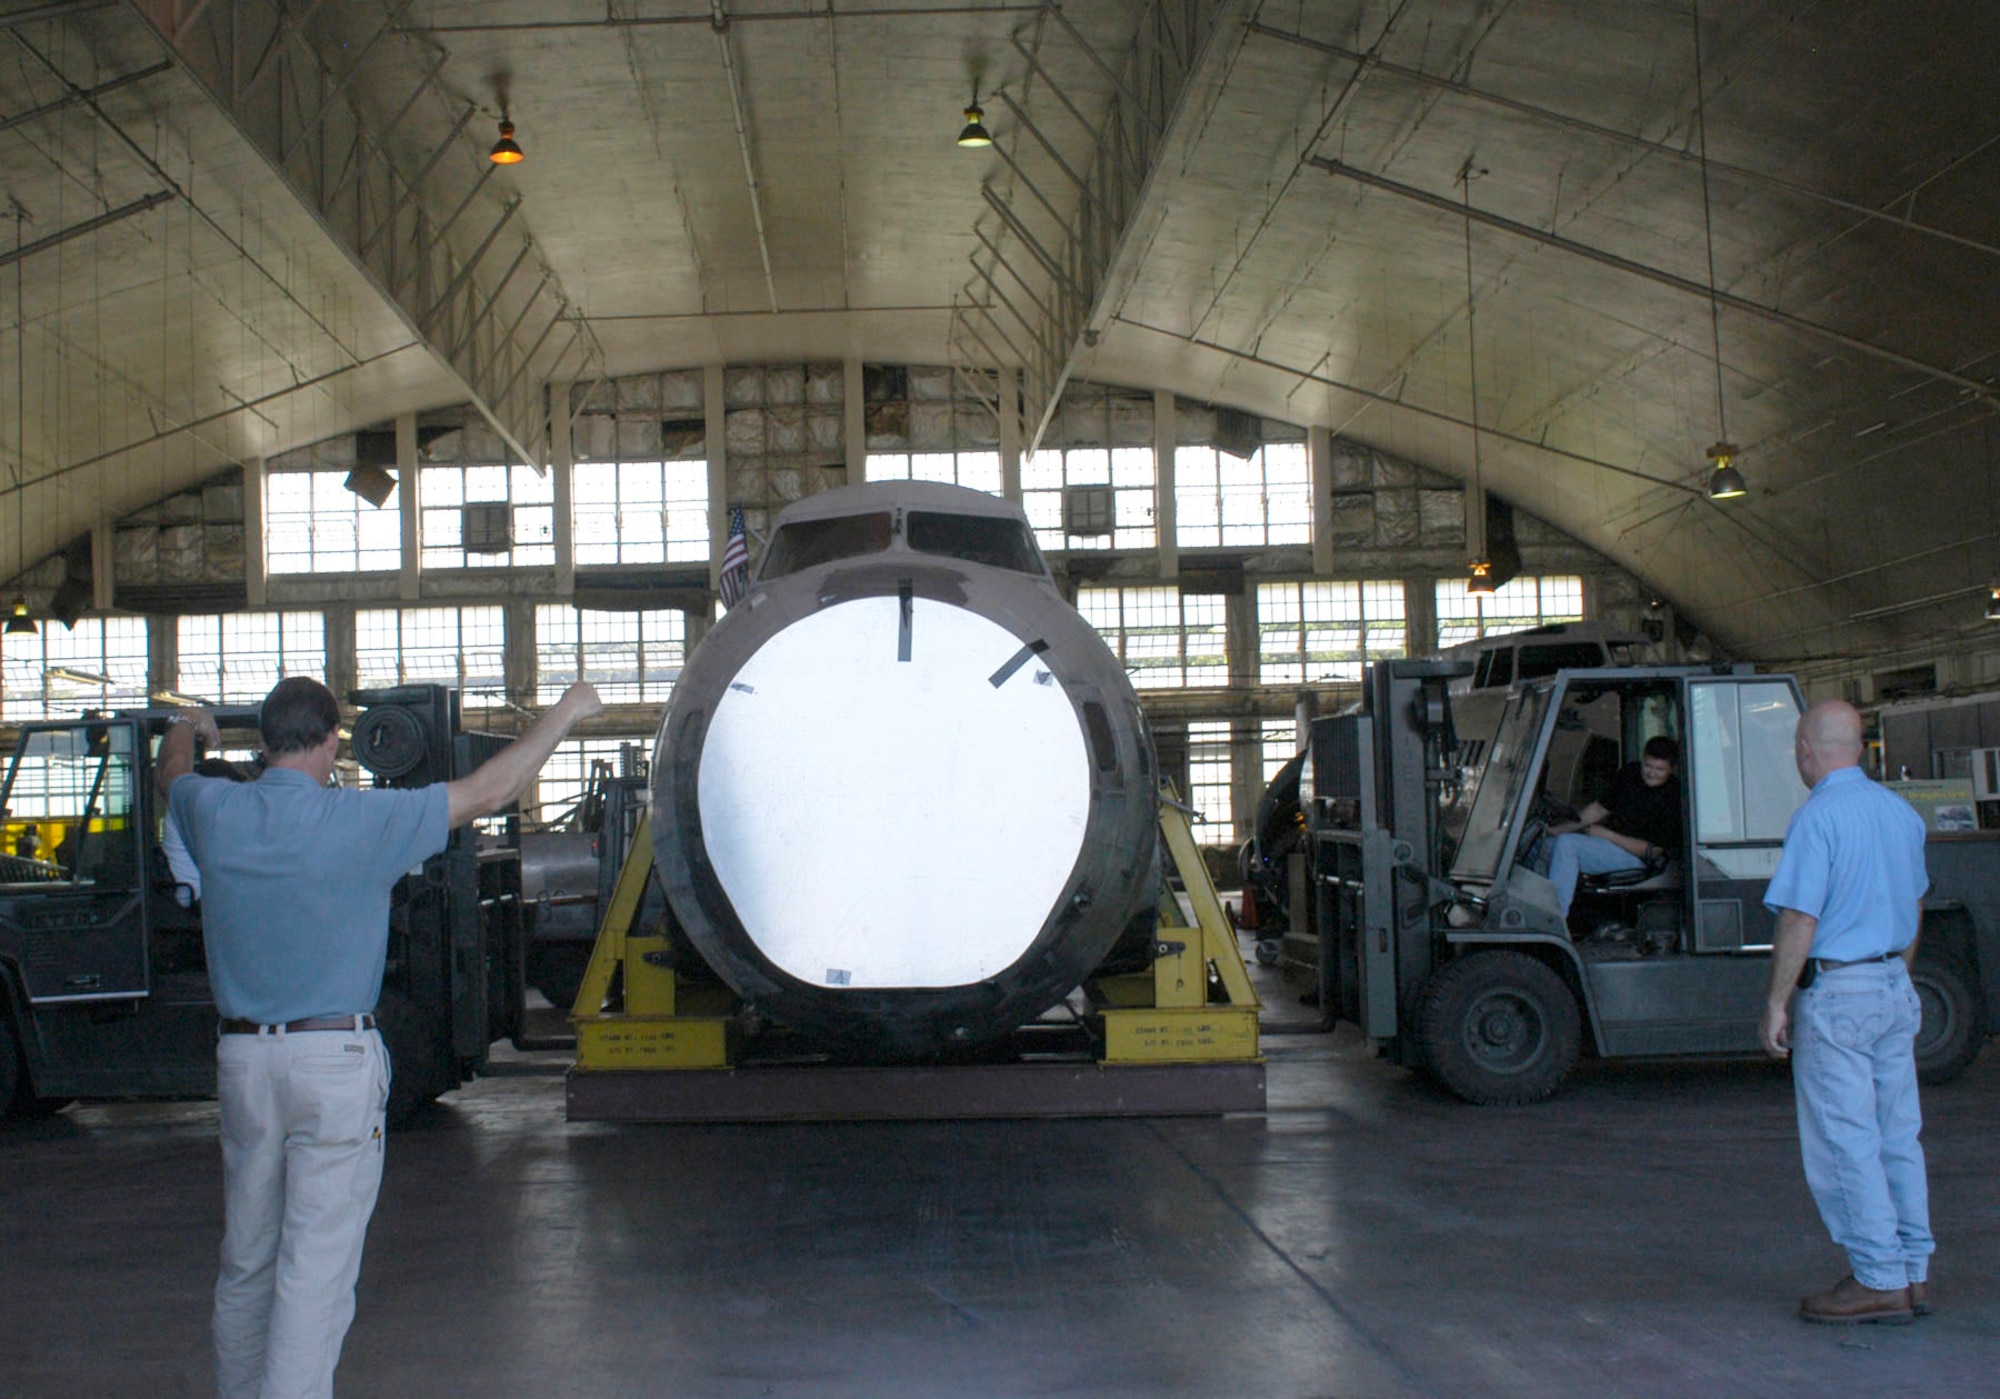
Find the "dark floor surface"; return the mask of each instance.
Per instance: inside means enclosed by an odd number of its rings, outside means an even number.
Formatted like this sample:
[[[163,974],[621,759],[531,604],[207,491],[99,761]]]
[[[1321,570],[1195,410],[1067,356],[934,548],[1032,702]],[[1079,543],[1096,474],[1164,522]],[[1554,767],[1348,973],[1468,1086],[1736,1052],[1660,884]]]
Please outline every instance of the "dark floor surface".
[[[1787,1072],[1770,1064],[1586,1066],[1556,1100],[1526,1109],[1472,1109],[1340,1036],[1271,1039],[1269,1114],[1216,1120],[669,1127],[566,1125],[555,1067],[526,1061],[447,1098],[422,1125],[394,1138],[337,1390],[343,1399],[475,1396],[1225,1396],[2000,1395],[2000,1048],[1925,1102],[1938,1253],[1935,1315],[1907,1328],[1818,1328],[1795,1320],[1796,1298],[1844,1273],[1801,1181]],[[0,1397],[212,1394],[205,1326],[221,1213],[214,1105],[185,1102],[76,1107],[52,1120],[0,1127]]]

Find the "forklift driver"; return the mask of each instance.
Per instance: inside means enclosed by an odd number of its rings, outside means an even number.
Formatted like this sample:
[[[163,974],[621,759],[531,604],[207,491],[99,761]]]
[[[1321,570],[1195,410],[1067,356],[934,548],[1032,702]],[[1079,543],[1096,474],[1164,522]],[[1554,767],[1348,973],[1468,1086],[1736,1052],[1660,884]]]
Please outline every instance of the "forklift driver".
[[[1575,821],[1549,827],[1553,839],[1547,875],[1553,884],[1564,916],[1568,915],[1580,874],[1599,874],[1642,869],[1665,861],[1679,851],[1682,841],[1682,800],[1676,773],[1680,747],[1672,738],[1657,735],[1645,744],[1640,763],[1626,765],[1617,774],[1604,801],[1588,804]]]

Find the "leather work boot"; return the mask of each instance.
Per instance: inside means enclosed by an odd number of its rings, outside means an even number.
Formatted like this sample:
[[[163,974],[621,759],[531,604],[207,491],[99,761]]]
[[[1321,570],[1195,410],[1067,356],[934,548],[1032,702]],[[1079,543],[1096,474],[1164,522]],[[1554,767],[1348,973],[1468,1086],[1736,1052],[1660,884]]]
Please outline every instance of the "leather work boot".
[[[1909,1293],[1912,1313],[1917,1316],[1927,1316],[1933,1313],[1928,1282],[1913,1282],[1909,1284]]]
[[[1799,1314],[1802,1320],[1822,1324],[1908,1324],[1913,1318],[1911,1291],[1906,1287],[1889,1290],[1877,1290],[1861,1285],[1850,1274],[1826,1291],[1802,1298]]]

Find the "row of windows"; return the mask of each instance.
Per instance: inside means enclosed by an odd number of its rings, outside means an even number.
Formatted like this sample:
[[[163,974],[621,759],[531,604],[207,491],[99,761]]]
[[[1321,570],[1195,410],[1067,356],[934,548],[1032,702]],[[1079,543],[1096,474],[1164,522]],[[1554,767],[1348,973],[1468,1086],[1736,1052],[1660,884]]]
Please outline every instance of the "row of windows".
[[[1395,580],[1274,582],[1256,587],[1257,683],[1277,685],[1359,680],[1364,664],[1408,652],[1403,585]],[[147,636],[144,618],[104,618],[7,637],[0,658],[0,718],[13,721],[146,703]],[[685,614],[679,610],[595,611],[545,603],[536,608],[537,703],[550,704],[577,678],[591,680],[607,703],[664,703],[685,658]],[[505,612],[498,606],[359,609],[355,615],[356,680],[363,689],[423,681],[461,688],[468,709],[504,703]],[[1137,689],[1215,688],[1229,684],[1224,597],[1155,587],[1081,588],[1076,607],[1121,659]],[[285,674],[324,678],[325,628],[321,612],[298,611],[180,617],[175,692],[225,703],[255,703]],[[1488,598],[1468,596],[1461,581],[1438,581],[1435,594],[1440,646],[1582,616],[1582,580],[1572,576],[1518,578]]]
[[[49,624],[33,634],[8,634],[0,651],[0,718],[12,722],[74,715],[84,710],[138,707],[147,704],[147,632],[144,618],[81,619],[72,629]],[[547,603],[536,608],[537,702],[552,703],[577,679],[590,680],[606,703],[664,703],[685,659],[685,614],[677,609],[609,613]],[[355,615],[355,677],[361,689],[436,682],[459,688],[466,709],[490,708],[505,703],[505,622],[501,606],[358,609]],[[320,611],[183,616],[178,621],[175,694],[220,704],[256,704],[283,675],[325,676],[325,623]]]
[[[1397,580],[1354,581],[1292,581],[1259,584],[1255,595],[1258,639],[1257,683],[1267,685],[1358,681],[1366,663],[1409,654],[1403,583]],[[1229,684],[1223,596],[1182,594],[1177,587],[1080,588],[1076,607],[1120,657],[1136,689],[1199,688]],[[1441,645],[1582,618],[1582,583],[1580,577],[1519,578],[1487,598],[1467,594],[1462,580],[1438,581],[1434,587]]]
[[[708,473],[706,461],[581,462],[571,469],[575,561],[580,565],[698,562],[709,558]],[[554,564],[555,478],[523,465],[421,467],[420,557],[426,568],[476,568]],[[1272,443],[1239,460],[1206,447],[1179,447],[1175,454],[1176,540],[1185,548],[1309,544],[1312,518],[1309,473],[1303,443]],[[1022,503],[1045,549],[1147,549],[1157,545],[1155,458],[1150,447],[1044,450],[1022,463]],[[343,471],[273,473],[266,482],[266,559],[271,574],[389,571],[400,566],[402,494],[394,489],[379,508],[346,489]],[[872,454],[865,459],[865,479],[939,481],[997,494],[1002,491],[1001,460],[997,451]],[[1101,493],[1065,497],[1070,487],[1101,487]]]

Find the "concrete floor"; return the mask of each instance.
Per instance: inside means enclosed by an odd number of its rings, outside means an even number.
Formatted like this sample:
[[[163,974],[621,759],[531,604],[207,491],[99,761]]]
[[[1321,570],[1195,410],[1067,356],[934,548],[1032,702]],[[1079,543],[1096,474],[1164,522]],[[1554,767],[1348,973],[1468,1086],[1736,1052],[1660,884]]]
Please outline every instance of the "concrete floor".
[[[1217,1396],[1994,1394],[2000,1391],[2000,1172],[2000,1049],[1958,1083],[1925,1096],[1938,1254],[1937,1315],[1906,1328],[1818,1329],[1794,1320],[1795,1298],[1843,1273],[1801,1182],[1786,1072],[1768,1065],[1588,1066],[1556,1101],[1524,1110],[1471,1109],[1340,1036],[1271,1040],[1269,1115],[1218,1120],[640,1128],[565,1124],[556,1066],[528,1059],[445,1100],[425,1125],[395,1137],[338,1385],[342,1396]],[[12,1398],[212,1394],[205,1325],[220,1212],[215,1108],[187,1103],[75,1107],[53,1120],[0,1126],[0,1394]]]

